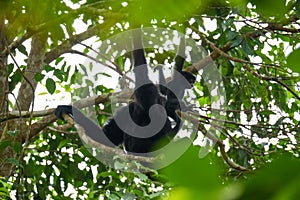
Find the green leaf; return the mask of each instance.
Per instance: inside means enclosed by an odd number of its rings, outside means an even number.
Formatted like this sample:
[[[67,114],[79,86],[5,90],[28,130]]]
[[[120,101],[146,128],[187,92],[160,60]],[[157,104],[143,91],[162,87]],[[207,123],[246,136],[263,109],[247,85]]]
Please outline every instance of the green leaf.
[[[140,173],[136,173],[137,177],[141,180],[144,181],[148,179],[148,177],[144,174]]]
[[[287,63],[288,67],[290,67],[294,72],[298,72],[300,75],[300,64],[299,60],[300,56],[300,48],[297,49],[290,53],[288,57],[287,58]]]
[[[55,70],[55,68],[49,65],[45,65],[44,68],[46,72],[49,72]]]
[[[13,147],[14,151],[19,154],[21,152],[22,148],[22,146],[20,142],[16,142]]]
[[[228,39],[228,40],[232,40],[236,38],[240,35],[238,32],[230,31],[228,31],[226,35]]]
[[[296,10],[296,14],[299,19],[300,17],[300,1],[296,1],[295,6]]]
[[[69,65],[66,70],[64,74],[65,78],[64,76],[64,81],[67,81],[69,77],[71,68],[71,66]],[[64,65],[63,64],[63,66],[64,66]]]
[[[48,78],[46,81],[46,87],[49,93],[52,94],[54,93],[56,89],[56,85],[55,81],[51,78]]]
[[[162,19],[175,20],[179,20],[183,18],[187,13],[190,13],[194,11],[198,8],[202,8],[204,6],[200,6],[204,3],[203,2],[198,0],[192,0],[188,1],[188,3],[184,1],[176,1],[176,3],[173,2],[175,1],[169,0],[163,0],[165,1],[157,0],[150,0],[152,1],[146,0],[148,1],[141,1],[140,0],[138,4],[133,4],[133,5],[129,7],[129,13],[132,13],[132,19],[134,23],[141,24],[148,23],[152,19],[157,19],[157,21],[161,21]],[[166,9],[168,9],[167,13]]]
[[[84,48],[83,52],[84,54],[88,54],[89,53],[89,49],[88,48]]]
[[[8,131],[7,133],[11,136],[16,137],[19,132],[18,130],[13,130],[15,131]]]
[[[7,161],[12,164],[16,166],[19,166],[19,161],[17,159],[13,158],[8,158]]]
[[[27,56],[28,56],[28,52],[26,51],[26,47],[25,46],[21,44],[22,45],[20,45],[16,48],[23,54]]]
[[[236,66],[233,70],[233,75],[235,76],[239,76],[240,72],[238,68]]]
[[[12,77],[11,78],[11,82],[15,83],[16,85],[19,81],[20,83],[22,79],[22,74],[20,70],[16,70]]]
[[[274,125],[276,127],[277,127],[282,124],[283,120],[287,118],[287,117],[282,116],[282,117],[279,118]]]
[[[251,0],[250,2],[256,5],[257,10],[261,15],[269,17],[270,16],[275,16],[279,18],[284,18],[284,16],[288,9],[289,8],[285,5],[286,1],[280,0],[273,0],[270,4],[270,1],[256,0]]]
[[[64,58],[65,57],[60,57],[55,60],[55,65],[59,64]]]
[[[121,163],[123,162],[116,161],[114,164],[114,168],[117,169],[124,169],[126,167],[126,163]]]
[[[22,74],[20,70],[16,70],[10,78],[11,80],[9,82],[9,89],[10,91],[14,90],[16,85],[21,82],[22,78],[23,78]]]
[[[267,163],[265,167],[256,171],[254,175],[247,180],[243,185],[242,193],[239,197],[234,199],[252,199],[248,197],[255,197],[255,199],[298,199],[300,194],[299,190],[300,188],[300,175],[299,170],[300,164],[299,159],[294,159],[288,154],[284,154],[278,159],[277,159],[271,163]]]
[[[205,192],[210,191],[216,190],[218,185],[217,165],[213,165],[209,162],[212,162],[211,158],[205,157],[207,158],[199,159],[198,157],[199,151],[198,147],[191,146],[184,154],[170,165],[162,170],[168,177],[172,182],[194,189]],[[176,142],[177,144],[172,147],[169,151],[173,153],[182,150],[181,147],[185,145],[190,141],[183,139]],[[184,175],[178,175],[184,171]]]
[[[83,75],[87,75],[87,73],[85,65],[81,64],[79,64],[80,68],[84,71]]]
[[[64,78],[60,70],[56,69],[54,71],[54,76],[56,76],[61,82],[65,79]]]
[[[37,94],[40,96],[43,95],[47,95],[49,93],[45,92],[41,92]]]
[[[11,140],[7,140],[7,141],[0,142],[0,150],[1,150],[11,145]]]
[[[59,149],[63,147],[67,144],[71,142],[70,139],[66,139],[61,141],[60,142],[58,146],[58,150]]]
[[[8,65],[8,67],[7,72],[8,76],[12,73],[14,68],[14,63],[13,65],[12,63]]]
[[[247,39],[243,41],[241,45],[243,51],[248,55],[253,55],[254,53],[254,51],[250,44],[248,39]]]
[[[232,47],[234,47],[240,45],[243,40],[244,39],[240,36],[237,37],[232,40],[231,48]]]
[[[100,74],[107,77],[113,77],[111,75],[103,72],[97,74]]]
[[[264,111],[260,111],[259,114],[262,115],[268,115],[277,114],[270,110],[262,110]]]
[[[75,72],[71,77],[70,83],[73,84],[75,83],[77,74]],[[77,79],[80,80],[82,79]],[[78,75],[80,75],[79,73]]]
[[[200,105],[201,106],[207,105],[210,101],[209,97],[201,97],[201,99],[200,97],[198,101]]]
[[[44,74],[37,72],[39,73],[35,73],[34,78],[37,82],[40,82],[45,76],[46,75],[42,75]]]

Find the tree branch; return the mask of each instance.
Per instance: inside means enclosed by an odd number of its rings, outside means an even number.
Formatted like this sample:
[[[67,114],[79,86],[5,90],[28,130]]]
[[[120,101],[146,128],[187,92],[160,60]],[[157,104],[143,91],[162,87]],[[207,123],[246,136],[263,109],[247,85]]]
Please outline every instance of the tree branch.
[[[85,132],[85,131],[80,125],[76,124],[75,126],[77,130],[80,137],[82,138],[85,143],[90,145],[94,148],[95,148],[99,149],[103,151],[103,154],[110,155],[117,155],[127,160],[135,160],[141,162],[150,163],[154,163],[154,162],[159,160],[163,158],[159,157],[150,157],[138,156],[130,154],[125,153],[122,149],[118,148],[110,147],[107,146],[97,142],[90,138]]]
[[[213,50],[213,52],[209,55],[204,58],[191,66],[187,67],[184,71],[187,71],[192,73],[196,73],[200,70],[204,68],[211,63],[226,52],[233,48],[231,42],[227,42],[222,48],[212,48]],[[243,35],[243,39],[242,41],[246,39],[247,38],[255,38],[261,35],[261,31],[254,31]],[[203,33],[199,32],[200,31],[194,28],[196,27],[191,27],[195,32],[199,33],[199,34],[204,41],[211,45],[212,43],[206,39],[205,35]],[[214,47],[216,47],[215,44]]]
[[[96,8],[90,7],[96,5],[94,4],[88,4],[90,5],[83,6],[77,9],[69,9],[67,13],[61,15],[56,18],[52,19],[41,24],[35,25],[31,27],[27,28],[26,32],[19,38],[8,45],[8,48],[1,52],[1,55],[7,55],[12,51],[15,49],[25,41],[31,37],[35,34],[39,33],[48,29],[58,24],[60,24],[66,21],[72,17],[84,13],[90,13],[95,15],[96,16],[102,16],[108,19],[114,19],[112,18],[120,19],[120,17],[124,17],[128,15],[125,14],[115,13],[111,11],[103,9]]]
[[[46,116],[41,119],[33,124],[32,125],[31,131],[30,134],[30,138],[31,138],[38,134],[50,124],[56,121],[57,119],[57,118],[54,114],[54,109],[49,109],[49,110],[45,112],[49,115],[47,116]],[[100,95],[93,97],[91,97],[84,99],[79,100],[73,103],[76,107],[81,108],[86,107],[97,104],[104,103],[109,101],[112,94],[110,93],[106,94]],[[36,112],[36,114],[41,114],[40,112]],[[51,112],[52,110],[52,114]]]
[[[61,55],[70,51],[70,50],[74,45],[79,43],[93,36],[98,35],[99,31],[102,29],[109,28],[113,23],[117,22],[117,19],[109,19],[111,20],[106,20],[106,23],[100,24],[98,24],[92,27],[81,33],[76,35],[70,36],[70,38],[66,40],[61,44],[50,51],[46,53],[44,62],[48,64],[50,63]]]
[[[155,157],[150,157],[138,156],[130,154],[125,153],[122,149],[118,148],[112,147],[107,146],[95,141],[86,134],[84,128],[78,124],[75,123],[73,119],[69,115],[65,114],[63,114],[63,116],[64,120],[73,126],[74,124],[76,128],[81,139],[87,144],[94,148],[98,149],[102,151],[103,152],[100,153],[105,155],[105,157],[109,157],[109,155],[112,157],[116,155],[117,155],[124,159],[129,160],[133,160],[145,163],[154,163],[154,162],[159,160],[163,158],[161,156]]]
[[[110,69],[111,69],[116,72],[122,76],[123,74],[123,73],[120,69],[119,67],[113,68],[113,67],[102,62],[93,57],[79,51],[75,50],[71,50],[73,49],[69,50],[70,51],[65,53],[77,54],[85,57],[90,59],[95,62],[107,67]]]
[[[53,113],[55,109],[53,107],[52,109],[37,111],[13,111],[3,114],[5,113],[0,114],[0,123],[6,121],[18,118],[27,118],[31,116],[32,114],[32,117],[41,117],[46,116]]]
[[[200,124],[197,119],[189,115],[188,113],[177,111],[178,115],[182,117],[181,118],[185,119],[196,125],[198,125],[198,130],[202,132],[205,136],[212,140],[219,148],[222,156],[224,160],[231,168],[241,171],[250,171],[250,170],[232,161],[227,154],[225,150],[225,146],[223,142],[218,138],[212,134],[207,131],[204,127],[203,124]]]
[[[211,42],[204,37],[203,38],[217,54],[235,62],[241,63],[244,68],[249,72],[256,77],[261,79],[262,80],[269,80],[274,81],[281,85],[285,88],[290,92],[291,92],[293,96],[300,100],[300,98],[296,92],[294,91],[287,85],[280,80],[278,79],[284,79],[281,77],[272,77],[264,76],[255,71],[251,69],[248,65],[249,64],[259,65],[259,63],[255,63],[238,58],[234,57],[233,57],[228,54],[223,50],[217,47]]]

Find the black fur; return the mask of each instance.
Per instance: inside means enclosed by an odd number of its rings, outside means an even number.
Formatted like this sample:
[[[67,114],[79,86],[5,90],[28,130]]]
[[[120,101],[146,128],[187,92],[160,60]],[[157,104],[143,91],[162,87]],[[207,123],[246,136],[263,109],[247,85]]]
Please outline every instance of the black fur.
[[[177,115],[176,110],[185,111],[190,108],[182,101],[184,94],[185,90],[191,88],[195,82],[196,78],[192,73],[186,71],[182,71],[185,60],[184,56],[185,54],[185,41],[183,37],[180,42],[179,48],[177,54],[175,58],[175,65],[173,74],[171,82],[166,83],[166,81],[161,66],[157,67],[159,74],[159,82],[160,86],[159,87],[162,94],[166,96],[166,101],[165,106],[168,116],[172,118],[176,123],[175,127],[173,129],[174,132],[176,132],[180,129],[181,123],[181,118]]]
[[[133,45],[134,49],[133,53],[135,80],[135,92],[134,90],[135,101],[121,108],[115,113],[113,118],[110,119],[104,124],[103,129],[83,114],[77,108],[67,105],[59,105],[55,111],[55,115],[62,120],[62,114],[65,113],[74,117],[75,122],[79,124],[84,128],[87,135],[98,142],[112,147],[117,146],[123,143],[126,151],[133,153],[147,153],[160,148],[175,136],[180,127],[181,121],[175,110],[183,110],[187,108],[182,100],[185,89],[190,89],[195,81],[195,77],[191,73],[182,71],[182,69],[185,59],[179,55],[184,55],[184,51],[185,45],[181,41],[178,55],[175,59],[175,68],[176,72],[173,75],[172,79],[169,83],[165,83],[165,78],[161,68],[159,72],[159,79],[160,83],[159,90],[149,79],[147,65],[141,38],[141,33],[135,33],[133,41]],[[153,135],[152,131],[156,128],[156,123],[153,128],[146,128],[156,120],[162,123],[158,130]],[[170,121],[167,116],[171,117],[176,123],[175,127],[172,129]],[[166,96],[166,100],[160,96],[160,92]],[[160,108],[152,107],[156,105],[161,105]],[[149,112],[152,113],[152,118],[150,118]]]
[[[76,107],[68,105],[59,105],[56,109],[54,114],[55,114],[58,118],[63,119],[62,113],[63,114],[64,113],[69,115],[73,117],[74,121],[80,125],[85,129],[86,134],[94,140],[105,145],[113,147],[113,140],[111,141],[104,135],[102,130],[99,125],[95,123],[95,122],[88,118],[79,110]],[[116,134],[113,138],[114,138],[114,141],[118,140],[117,134],[121,133],[119,132],[111,132]]]
[[[57,117],[62,119],[62,113],[65,113],[74,116],[75,122],[80,124],[85,130],[87,135],[101,143],[110,146],[117,146],[123,143],[126,151],[133,153],[148,153],[161,147],[162,146],[157,144],[164,140],[167,142],[177,133],[172,132],[171,123],[167,117],[164,108],[156,108],[152,110],[153,118],[150,118],[149,114],[150,108],[154,105],[162,105],[162,104],[159,92],[156,86],[149,80],[146,59],[142,47],[141,34],[136,34],[133,41],[134,49],[133,53],[136,87],[134,93],[135,97],[135,101],[117,111],[114,116],[105,123],[102,132],[101,128],[92,121],[83,115],[77,108],[70,106],[58,106],[55,113]],[[145,127],[152,123],[153,119],[160,121],[165,121],[160,130],[155,135],[149,130],[139,129]],[[124,124],[130,124],[129,114],[135,125],[125,127],[126,130],[120,128],[117,122],[120,122]],[[136,137],[140,135],[144,137]]]

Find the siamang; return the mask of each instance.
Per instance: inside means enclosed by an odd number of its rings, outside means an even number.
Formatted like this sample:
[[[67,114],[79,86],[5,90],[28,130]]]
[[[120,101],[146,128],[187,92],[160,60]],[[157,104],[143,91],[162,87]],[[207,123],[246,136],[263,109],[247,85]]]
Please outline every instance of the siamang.
[[[177,77],[175,72],[171,81],[158,89],[156,85],[152,83],[148,76],[148,69],[142,43],[141,32],[135,32],[133,36],[133,55],[135,80],[134,101],[119,109],[103,126],[103,130],[95,123],[83,114],[75,107],[68,105],[59,105],[55,111],[55,115],[62,120],[62,114],[65,113],[74,117],[75,122],[79,124],[84,128],[87,135],[96,141],[105,145],[113,147],[123,144],[126,151],[130,153],[146,153],[151,152],[160,148],[167,143],[176,135],[180,125],[181,121],[175,112],[175,110],[182,108],[181,98],[183,98],[184,90],[189,87],[182,87],[176,79]],[[195,78],[191,73],[181,71],[184,62],[184,58],[176,58],[176,70],[186,78],[190,84],[194,83]],[[176,129],[172,128],[171,123],[168,116],[172,118],[176,123]],[[164,106],[160,93],[165,94],[167,98]],[[165,84],[165,80],[161,71],[160,78],[163,79],[161,84]]]
[[[159,75],[159,87],[161,94],[166,95],[166,101],[165,105],[166,111],[168,116],[172,118],[176,123],[175,127],[172,130],[176,132],[180,129],[181,125],[181,118],[177,115],[176,110],[185,111],[190,109],[182,100],[186,89],[191,89],[197,78],[191,73],[186,71],[182,71],[184,65],[185,59],[185,45],[185,39],[181,38],[177,54],[175,58],[175,66],[173,71],[172,80],[167,84],[161,66],[157,67]]]

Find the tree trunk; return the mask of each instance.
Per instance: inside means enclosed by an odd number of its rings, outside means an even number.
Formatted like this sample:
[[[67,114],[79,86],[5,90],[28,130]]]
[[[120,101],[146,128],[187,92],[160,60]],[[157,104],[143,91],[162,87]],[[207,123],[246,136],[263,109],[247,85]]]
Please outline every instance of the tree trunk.
[[[4,19],[0,17],[0,71],[0,114],[5,114],[8,110],[8,103],[7,99],[8,95],[8,90],[7,71],[7,55],[3,55],[2,53],[5,49],[7,45],[7,39],[5,34],[5,30]],[[13,157],[13,152],[11,148],[7,147],[0,151],[0,177],[2,176],[6,176],[10,175],[11,171],[11,164],[7,162],[7,158],[9,158]],[[9,136],[7,133],[8,127],[8,123],[1,123],[0,126],[0,144],[8,140]]]
[[[44,63],[45,50],[46,38],[46,33],[39,33],[39,34],[32,36],[31,49],[26,69],[24,73],[24,77],[22,82],[19,91],[16,105],[14,106],[14,110],[28,111],[32,103],[33,98],[37,83],[34,78],[34,74],[42,71]],[[29,129],[28,124],[26,119],[15,119],[1,124],[0,141],[8,144],[8,146],[4,148],[0,151],[0,176],[10,176],[12,172],[14,166],[13,162],[9,162],[9,159],[19,160],[16,153],[13,149],[12,146],[18,142],[22,145],[25,141],[26,135],[29,134]],[[0,85],[1,89],[0,94],[1,112],[2,114],[8,111],[7,100],[6,102],[8,89],[7,84],[7,55],[1,56],[0,67]],[[7,45],[5,34],[4,25],[0,26],[0,38],[1,42],[0,49],[0,53],[4,50]],[[7,131],[15,131],[16,129],[19,133],[15,136],[11,136]]]
[[[34,78],[34,73],[39,73],[43,70],[45,53],[45,45],[47,37],[46,38],[46,33],[42,32],[42,33],[37,34],[32,37],[31,48],[31,50],[29,55],[26,69],[24,75],[27,79],[27,80],[23,79],[20,89],[18,94],[17,101],[22,112],[23,111],[28,111],[32,102],[37,84],[37,83]],[[14,110],[17,110],[18,108],[16,104]]]

